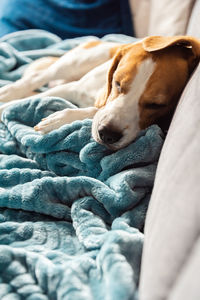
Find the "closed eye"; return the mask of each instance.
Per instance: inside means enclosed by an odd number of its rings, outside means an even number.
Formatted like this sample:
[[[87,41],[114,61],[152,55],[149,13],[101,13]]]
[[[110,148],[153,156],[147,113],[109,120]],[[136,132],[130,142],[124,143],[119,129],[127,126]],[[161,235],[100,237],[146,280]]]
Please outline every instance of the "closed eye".
[[[122,91],[122,89],[119,81],[115,81],[115,85],[117,89],[117,90],[120,94]]]
[[[167,106],[166,104],[158,103],[147,103],[145,106],[145,108],[152,109],[153,110],[163,108]]]

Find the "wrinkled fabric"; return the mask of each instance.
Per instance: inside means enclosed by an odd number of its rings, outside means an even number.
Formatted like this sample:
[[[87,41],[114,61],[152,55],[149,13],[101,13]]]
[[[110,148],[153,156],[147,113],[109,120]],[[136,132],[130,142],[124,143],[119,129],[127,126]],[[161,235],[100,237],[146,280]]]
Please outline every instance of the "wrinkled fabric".
[[[92,120],[75,121],[45,135],[41,135],[32,128],[43,118],[56,111],[75,106],[61,98],[49,97],[42,99],[38,96],[35,100],[26,99],[5,109],[2,116],[3,123],[0,123],[0,285],[0,299],[21,299],[25,300],[48,299],[70,299],[120,300],[137,299],[137,291],[143,242],[143,227],[154,180],[157,163],[163,142],[163,135],[159,127],[155,125],[141,132],[131,144],[123,149],[114,152],[95,142],[91,135]],[[40,37],[36,44],[38,49],[31,50],[32,37],[37,40],[35,33],[28,31],[26,39],[26,33],[6,37],[3,43],[0,43],[0,51],[5,46],[0,63],[2,79],[6,73],[14,81],[12,74],[14,67],[15,73],[32,59],[28,54],[49,51],[58,51],[62,48],[69,48],[82,40],[56,41],[54,37],[44,34],[44,40]],[[11,54],[15,53],[13,66],[9,66],[11,55],[5,60],[8,47],[12,47]],[[128,36],[110,36],[106,38],[127,42]],[[45,44],[52,44],[39,49],[42,39]]]
[[[4,267],[0,267],[0,276],[4,289],[0,288],[0,296],[4,293],[20,295],[21,299],[44,299],[93,299],[129,299],[135,295],[139,276],[140,263],[143,240],[143,235],[139,230],[143,229],[145,216],[154,180],[157,162],[163,141],[161,130],[155,125],[142,132],[134,142],[125,148],[114,152],[95,142],[91,136],[91,120],[77,121],[43,136],[36,132],[32,128],[40,119],[57,110],[72,106],[62,99],[49,97],[45,99],[25,100],[6,109],[3,114],[3,122],[0,128],[0,148],[2,153],[0,157],[0,222],[0,262]]]
[[[61,40],[58,36],[43,30],[27,30],[13,33],[6,35],[0,39],[0,87],[5,85],[20,78],[28,65],[30,63],[34,60],[46,56],[55,56],[59,57],[68,51],[77,46],[81,43],[93,40],[98,40],[98,38],[94,36],[90,36],[82,37],[71,39]],[[110,34],[105,36],[100,40],[105,41],[109,41],[121,43],[128,43],[137,41],[137,39],[121,34]]]

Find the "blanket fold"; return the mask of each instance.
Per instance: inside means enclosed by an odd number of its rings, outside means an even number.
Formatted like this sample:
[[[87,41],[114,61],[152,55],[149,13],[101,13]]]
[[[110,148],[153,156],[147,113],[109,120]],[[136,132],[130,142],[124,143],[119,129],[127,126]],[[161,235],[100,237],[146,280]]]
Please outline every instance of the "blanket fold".
[[[76,108],[71,103],[60,98],[48,97],[43,99],[39,97],[33,100],[27,99],[4,110],[0,127],[0,291],[0,299],[23,299],[27,300],[66,299],[73,300],[93,299],[97,300],[108,299],[137,299],[137,288],[139,277],[143,238],[142,230],[154,180],[157,164],[163,141],[163,135],[159,127],[154,125],[142,131],[132,143],[123,149],[114,152],[95,142],[91,135],[92,120],[75,121],[45,135],[41,135],[32,128],[43,118],[56,111],[66,108]],[[31,59],[25,52],[36,51],[40,48],[31,51],[27,38],[23,54],[23,33],[11,38],[12,46],[8,37],[0,45],[0,54],[6,49],[15,48],[15,43],[19,42],[16,47],[17,55],[22,55],[24,60],[14,66],[16,72]],[[62,49],[62,41],[47,35],[52,41],[45,41],[43,51],[51,49],[58,44]],[[9,59],[4,61],[5,69],[0,58],[1,79],[8,72],[13,61],[8,54]],[[67,41],[63,41],[63,47],[67,47]],[[73,44],[71,39],[68,48]],[[122,37],[117,36],[117,41]]]

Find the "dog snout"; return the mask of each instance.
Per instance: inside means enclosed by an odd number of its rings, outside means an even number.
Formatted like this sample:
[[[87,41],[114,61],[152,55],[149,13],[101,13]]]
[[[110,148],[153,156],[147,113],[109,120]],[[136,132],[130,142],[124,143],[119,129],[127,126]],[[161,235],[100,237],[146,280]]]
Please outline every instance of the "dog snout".
[[[99,136],[102,142],[108,145],[113,144],[117,142],[121,139],[122,135],[121,132],[114,130],[112,130],[106,127],[100,127],[98,130]]]

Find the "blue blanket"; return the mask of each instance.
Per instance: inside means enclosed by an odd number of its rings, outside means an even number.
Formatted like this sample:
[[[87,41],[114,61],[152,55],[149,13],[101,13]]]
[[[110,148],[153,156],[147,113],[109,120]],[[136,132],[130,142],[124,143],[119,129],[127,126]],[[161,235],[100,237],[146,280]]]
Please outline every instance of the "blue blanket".
[[[33,130],[34,126],[44,117],[58,110],[75,106],[62,99],[53,97],[41,98],[33,100],[23,100],[5,110],[0,125],[0,185],[0,299],[24,299],[28,300],[61,299],[77,300],[90,299],[100,300],[104,299],[115,300],[136,299],[143,242],[142,230],[154,180],[157,163],[163,142],[163,136],[160,128],[154,125],[140,133],[134,142],[125,148],[114,152],[95,142],[91,136],[91,120],[77,121],[43,136]],[[64,48],[68,49],[83,39],[62,41],[52,40],[52,45],[46,45],[49,35],[44,32],[40,42],[38,36],[38,49],[31,50],[30,41],[36,39],[35,32],[7,37],[0,45],[0,67],[2,81],[7,75],[11,81],[21,74],[21,70],[31,59],[51,51],[59,54]],[[110,36],[105,38],[127,41],[128,37],[118,36]]]

